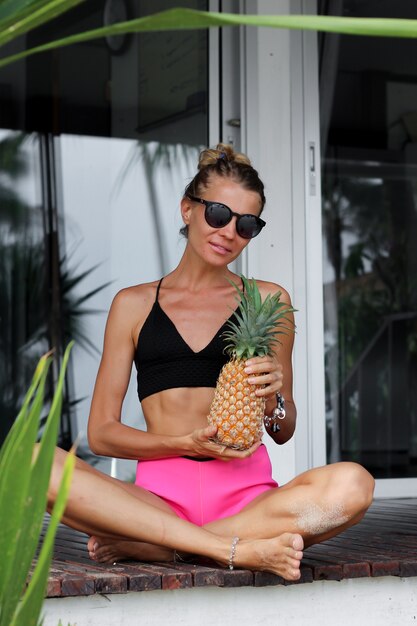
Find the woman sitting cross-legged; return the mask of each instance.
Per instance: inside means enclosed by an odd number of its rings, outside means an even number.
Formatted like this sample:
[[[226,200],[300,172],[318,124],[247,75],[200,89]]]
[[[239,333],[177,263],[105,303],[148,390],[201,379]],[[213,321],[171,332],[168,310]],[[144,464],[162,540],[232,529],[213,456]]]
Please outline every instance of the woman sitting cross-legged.
[[[223,565],[270,571],[290,580],[298,580],[304,547],[328,539],[360,521],[372,500],[374,480],[361,465],[343,462],[312,469],[279,487],[272,477],[267,449],[257,437],[247,439],[246,450],[229,446],[230,438],[246,430],[234,428],[236,412],[264,410],[265,431],[278,445],[287,442],[295,431],[296,413],[292,392],[292,353],[294,334],[287,331],[264,355],[246,358],[239,391],[216,396],[218,420],[208,427],[207,419],[220,371],[227,361],[227,332],[238,319],[235,283],[244,296],[253,281],[242,281],[228,267],[266,224],[260,216],[265,203],[264,186],[246,156],[235,153],[229,145],[201,152],[197,175],[188,185],[181,200],[181,212],[187,244],[179,265],[161,280],[120,290],[112,303],[106,327],[103,353],[94,391],[87,434],[94,453],[138,461],[135,484],[128,484],[103,474],[78,459],[63,522],[90,535],[88,547],[91,558],[102,563],[130,559],[142,561],[173,561],[176,555],[203,555]],[[121,424],[121,410],[134,362],[137,369],[138,392],[146,423],[146,432]],[[293,319],[289,294],[282,286],[261,280],[255,282],[263,299],[280,297],[286,308],[290,324]],[[50,507],[55,500],[66,452],[57,449],[49,492]],[[251,400],[245,401],[244,384],[252,388]],[[224,397],[225,406],[219,409],[219,397]]]

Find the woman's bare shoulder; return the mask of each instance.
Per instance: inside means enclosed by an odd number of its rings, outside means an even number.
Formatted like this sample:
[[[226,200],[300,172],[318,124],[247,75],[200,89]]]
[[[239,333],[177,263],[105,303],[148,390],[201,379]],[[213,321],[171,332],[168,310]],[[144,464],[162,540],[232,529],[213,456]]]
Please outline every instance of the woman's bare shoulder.
[[[282,286],[273,282],[265,281],[256,279],[257,284],[261,294],[263,298],[270,294],[274,295],[275,294],[280,293],[280,300],[286,303],[291,304],[291,298],[289,292]]]
[[[125,308],[141,306],[145,306],[146,307],[149,302],[153,302],[155,299],[158,281],[153,281],[148,283],[144,283],[124,288],[117,292],[114,297],[112,305],[114,304]]]
[[[152,306],[155,299],[158,280],[153,282],[145,283],[124,288],[117,292],[113,299],[110,309],[109,315],[109,319],[124,325],[132,330],[142,323],[147,316]]]

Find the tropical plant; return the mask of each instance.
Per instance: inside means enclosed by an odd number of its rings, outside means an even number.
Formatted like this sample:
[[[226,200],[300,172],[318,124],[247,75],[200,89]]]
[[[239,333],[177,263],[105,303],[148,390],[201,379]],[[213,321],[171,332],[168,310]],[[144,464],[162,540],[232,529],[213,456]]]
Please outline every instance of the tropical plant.
[[[417,20],[407,19],[362,18],[314,15],[251,15],[220,13],[209,11],[201,11],[184,8],[172,8],[155,14],[88,31],[44,44],[23,52],[6,57],[0,61],[0,67],[30,55],[84,41],[121,34],[148,31],[195,29],[204,29],[212,27],[235,26],[247,26],[319,31],[357,35],[417,38]],[[0,47],[22,35],[50,21],[87,0],[4,0],[0,6]]]
[[[2,245],[0,247],[0,317],[2,322],[0,326],[0,409],[2,417],[0,432],[5,433],[11,425],[24,395],[25,388],[30,380],[30,374],[41,354],[47,350],[50,343],[49,337],[47,296],[48,292],[48,276],[44,261],[44,242],[35,239],[28,228],[24,227],[23,231],[15,233],[13,240],[8,245],[1,236]],[[68,268],[72,266],[64,256],[59,263],[58,271],[60,283],[61,305],[61,341],[64,346],[73,338],[86,350],[92,352],[98,350],[85,332],[83,326],[83,316],[99,312],[84,305],[90,299],[110,283],[104,283],[81,295],[75,295],[80,285],[97,267],[93,267],[81,273]],[[66,413],[70,404],[65,404]],[[67,396],[66,403],[72,402]]]
[[[45,592],[56,530],[65,507],[75,460],[74,453],[68,454],[58,495],[51,516],[49,525],[35,566],[27,585],[27,580],[38,545],[47,499],[47,492],[59,425],[65,372],[71,347],[71,343],[66,350],[51,406],[39,446],[35,449],[40,417],[44,403],[46,379],[52,358],[49,354],[40,360],[20,411],[0,451],[0,515],[2,522],[2,531],[0,535],[0,549],[2,556],[2,566],[0,570],[0,626],[37,626]]]
[[[83,294],[78,295],[83,282],[98,266],[80,272],[74,267],[73,253],[59,259],[56,267],[59,287],[58,299],[60,306],[53,306],[50,285],[51,277],[46,257],[47,235],[45,231],[45,207],[30,206],[16,191],[16,181],[25,175],[29,167],[25,149],[37,141],[36,136],[22,133],[11,133],[0,140],[0,368],[0,443],[4,438],[18,411],[37,361],[52,343],[61,355],[64,347],[73,338],[81,348],[91,352],[98,351],[83,328],[83,316],[99,312],[85,306],[91,298],[106,287],[109,283],[102,284]],[[74,401],[67,392],[63,412],[63,420],[68,422],[69,412]],[[53,384],[49,382],[47,395],[50,401]],[[60,329],[52,338],[51,324]],[[65,447],[70,447],[72,441],[66,441]]]

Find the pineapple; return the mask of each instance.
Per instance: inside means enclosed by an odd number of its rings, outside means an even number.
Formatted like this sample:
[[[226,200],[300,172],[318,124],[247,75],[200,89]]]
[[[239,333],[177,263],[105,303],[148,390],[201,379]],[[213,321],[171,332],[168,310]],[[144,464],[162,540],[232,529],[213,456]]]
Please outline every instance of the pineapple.
[[[240,450],[245,450],[261,439],[263,432],[263,420],[265,409],[265,399],[254,394],[257,386],[247,383],[248,376],[244,371],[246,359],[256,356],[264,356],[272,353],[272,345],[278,342],[277,335],[284,333],[278,327],[289,329],[283,324],[290,321],[284,316],[295,309],[280,301],[281,292],[273,295],[268,294],[263,302],[255,280],[249,280],[242,276],[244,291],[232,282],[238,293],[240,305],[236,313],[237,323],[229,321],[230,330],[222,334],[228,342],[225,349],[231,358],[223,367],[218,378],[214,396],[208,417],[208,424],[217,426],[216,442]]]

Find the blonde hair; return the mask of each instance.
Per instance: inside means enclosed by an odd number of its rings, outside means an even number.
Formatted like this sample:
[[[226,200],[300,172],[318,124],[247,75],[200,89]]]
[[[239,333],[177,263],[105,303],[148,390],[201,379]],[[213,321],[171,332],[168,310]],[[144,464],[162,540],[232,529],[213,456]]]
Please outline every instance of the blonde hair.
[[[207,148],[200,153],[198,165],[198,171],[208,166],[215,165],[220,158],[230,163],[242,164],[247,166],[251,166],[250,159],[244,154],[237,152],[235,152],[232,146],[228,144],[219,143],[215,148]]]
[[[198,167],[198,172],[187,186],[184,192],[185,197],[190,195],[199,197],[204,190],[209,186],[212,178],[217,177],[230,179],[239,184],[244,188],[250,191],[254,191],[259,194],[261,205],[260,213],[261,214],[265,204],[264,185],[260,179],[257,171],[252,166],[249,158],[243,153],[235,152],[232,146],[228,144],[219,143],[215,148],[208,148],[202,151],[199,156]],[[184,226],[180,231],[186,238],[188,235],[188,227]]]

